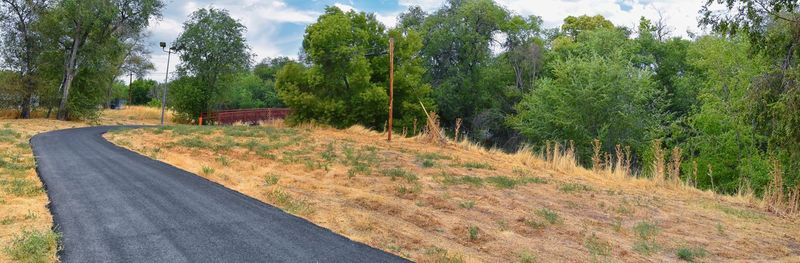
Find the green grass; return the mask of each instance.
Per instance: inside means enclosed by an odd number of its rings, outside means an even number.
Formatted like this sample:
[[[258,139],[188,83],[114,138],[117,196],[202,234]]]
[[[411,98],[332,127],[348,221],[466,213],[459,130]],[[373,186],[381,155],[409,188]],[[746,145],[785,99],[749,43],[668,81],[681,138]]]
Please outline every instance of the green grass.
[[[561,219],[558,214],[554,211],[546,208],[542,208],[542,209],[536,211],[536,214],[543,218],[544,219],[549,223],[552,225],[553,224],[557,224],[561,222]]]
[[[698,258],[702,258],[706,256],[707,253],[705,249],[701,247],[688,247],[684,246],[679,248],[676,251],[676,255],[681,259],[688,262],[696,262]]]
[[[463,164],[464,169],[465,168],[472,169],[477,169],[494,170],[494,169],[490,164],[481,162],[467,162]]]
[[[589,191],[593,190],[589,186],[581,184],[575,183],[567,183],[559,186],[559,190],[566,193],[571,193],[578,192]]]
[[[52,255],[59,249],[58,245],[59,243],[60,235],[50,230],[46,231],[25,231],[20,235],[14,238],[6,249],[6,253],[15,261],[34,263],[45,262],[49,262]]]
[[[33,181],[21,178],[15,178],[9,181],[2,181],[6,192],[13,195],[21,197],[28,197],[37,195],[43,192],[43,188],[39,186]]]
[[[742,209],[732,208],[734,207],[727,206],[720,204],[716,204],[716,208],[720,210],[726,214],[739,218],[744,219],[764,219],[765,217],[764,215],[754,211]]]
[[[418,180],[418,178],[415,174],[402,169],[403,168],[390,168],[392,169],[383,170],[382,174],[385,176],[391,177],[393,181],[397,178],[401,178],[406,180],[408,182],[414,182]]]
[[[348,176],[351,177],[361,174],[366,175],[370,175],[372,171],[372,167],[376,165],[380,162],[380,158],[378,156],[376,147],[365,146],[357,150],[348,144],[342,145],[342,151],[344,158],[340,160],[342,164],[349,166]]]
[[[207,176],[212,174],[216,171],[212,168],[207,166],[202,166],[201,171],[202,174]]]
[[[325,150],[321,152],[321,155],[322,159],[328,162],[331,162],[335,161],[337,156],[335,152],[335,148],[333,142],[332,142],[327,145],[326,146]]]
[[[637,223],[634,227],[634,232],[636,233],[638,238],[634,245],[633,250],[643,255],[649,255],[656,252],[660,249],[660,246],[656,243],[655,238],[661,230],[656,226],[657,225],[644,221]]]
[[[479,237],[479,228],[476,226],[469,226],[468,229],[468,236],[470,240],[474,241],[478,239]]]
[[[611,246],[609,242],[603,240],[596,236],[593,232],[592,235],[585,240],[584,245],[592,256],[596,259],[594,260],[599,262],[598,257],[606,258],[611,255]]]
[[[417,160],[423,168],[429,168],[434,167],[437,160],[448,160],[451,158],[446,156],[445,156],[435,153],[420,153],[422,154],[417,154],[416,158]]]
[[[265,176],[264,180],[266,185],[266,186],[270,186],[275,185],[277,184],[279,180],[279,176],[270,174],[270,175]]]
[[[470,200],[462,202],[458,205],[460,205],[460,207],[467,209],[472,209],[474,207],[475,203],[474,201]]]
[[[482,178],[473,176],[454,176],[447,173],[443,172],[438,176],[442,177],[441,183],[445,185],[466,185],[478,187],[483,185],[484,181]]]
[[[15,222],[16,218],[11,216],[7,216],[0,220],[0,225],[9,225]]]
[[[295,199],[288,193],[280,189],[275,189],[267,194],[267,197],[275,202],[278,206],[282,207],[285,211],[294,214],[308,214],[313,213],[313,209],[310,204],[302,200]]]
[[[523,263],[532,263],[537,262],[537,258],[535,254],[532,252],[526,250],[521,252],[520,252],[518,256],[518,262]]]
[[[225,156],[221,156],[223,155],[216,157],[217,162],[224,166],[226,166],[230,165],[230,160]]]
[[[201,148],[208,149],[212,148],[211,144],[203,140],[196,137],[192,137],[190,138],[185,138],[181,139],[176,143],[180,146],[182,146],[190,148]]]

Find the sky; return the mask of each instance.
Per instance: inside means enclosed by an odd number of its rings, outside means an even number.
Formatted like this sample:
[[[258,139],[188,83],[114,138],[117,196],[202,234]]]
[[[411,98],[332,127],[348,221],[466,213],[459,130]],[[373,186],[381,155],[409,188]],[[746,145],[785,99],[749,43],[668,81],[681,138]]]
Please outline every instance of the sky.
[[[192,12],[200,8],[214,7],[228,10],[231,16],[247,27],[246,37],[256,63],[267,57],[286,56],[296,58],[300,50],[305,27],[316,20],[326,6],[337,6],[344,10],[354,10],[375,13],[377,18],[389,28],[397,24],[396,17],[411,6],[419,6],[429,13],[443,6],[444,0],[373,0],[369,1],[343,0],[201,0],[193,1],[165,0],[166,4],[162,18],[151,21],[149,29],[150,33],[147,43],[151,48],[151,60],[157,68],[146,77],[160,82],[164,81],[167,58],[167,54],[158,46],[159,42],[172,43],[182,31],[182,24]],[[570,15],[602,15],[618,26],[636,27],[640,17],[644,16],[652,20],[662,17],[672,29],[673,35],[686,37],[688,32],[703,32],[697,25],[698,11],[705,0],[496,0],[497,3],[513,13],[524,16],[535,15],[543,19],[545,27],[559,27],[564,18]],[[179,59],[173,55],[170,59],[170,72],[174,71]]]

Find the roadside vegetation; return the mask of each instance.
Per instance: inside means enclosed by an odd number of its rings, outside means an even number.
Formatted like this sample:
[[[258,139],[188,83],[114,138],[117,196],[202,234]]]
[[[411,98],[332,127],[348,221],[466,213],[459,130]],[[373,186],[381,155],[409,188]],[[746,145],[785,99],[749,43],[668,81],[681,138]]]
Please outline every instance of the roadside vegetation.
[[[173,126],[117,131],[104,135],[111,141],[142,154],[171,164],[302,217],[350,238],[410,259],[423,262],[482,261],[487,262],[528,261],[615,261],[632,262],[659,261],[800,260],[795,246],[800,240],[792,235],[765,235],[761,233],[799,233],[797,219],[777,216],[764,209],[760,199],[744,196],[726,196],[696,189],[682,182],[621,176],[612,169],[594,171],[581,168],[570,149],[544,152],[525,150],[511,154],[485,149],[473,143],[449,141],[442,145],[431,143],[431,136],[424,135],[387,142],[384,134],[356,126],[342,130],[316,125],[285,126],[280,121],[254,126]]]

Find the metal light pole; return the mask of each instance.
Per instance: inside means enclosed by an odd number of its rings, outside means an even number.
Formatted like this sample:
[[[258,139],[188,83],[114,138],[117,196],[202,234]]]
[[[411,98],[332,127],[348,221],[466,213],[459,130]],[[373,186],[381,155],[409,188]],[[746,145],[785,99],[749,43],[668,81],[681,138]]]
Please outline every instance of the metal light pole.
[[[166,106],[166,102],[168,90],[169,67],[170,57],[171,53],[176,53],[183,48],[183,46],[177,47],[173,45],[173,46],[165,50],[166,46],[166,42],[160,42],[160,46],[164,52],[168,53],[168,56],[166,72],[164,85],[162,99],[161,122],[162,127],[164,124],[164,119]]]

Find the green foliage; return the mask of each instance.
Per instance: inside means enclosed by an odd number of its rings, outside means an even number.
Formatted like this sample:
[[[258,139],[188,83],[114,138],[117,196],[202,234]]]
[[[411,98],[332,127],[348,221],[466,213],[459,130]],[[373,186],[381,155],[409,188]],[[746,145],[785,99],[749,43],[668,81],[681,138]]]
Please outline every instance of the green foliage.
[[[153,99],[161,99],[159,98],[153,98],[154,93],[153,93],[157,83],[153,80],[145,80],[139,79],[132,82],[130,86],[131,100],[128,104],[135,105],[143,105],[148,103]]]
[[[294,109],[292,120],[299,122],[312,120],[341,127],[359,124],[374,128],[382,127],[387,118],[388,104],[388,57],[384,52],[387,48],[389,36],[395,38],[395,81],[394,85],[395,125],[400,126],[410,126],[414,119],[421,120],[424,115],[419,104],[420,100],[433,109],[433,104],[428,97],[430,86],[422,82],[421,76],[424,71],[417,53],[422,46],[420,35],[413,31],[386,30],[373,14],[359,13],[352,11],[346,13],[335,7],[329,7],[318,20],[307,28],[303,44],[306,59],[312,66],[308,68],[300,64],[290,62],[277,74],[276,87],[279,97],[290,107]]]
[[[561,222],[561,220],[557,213],[554,211],[546,208],[542,208],[542,209],[536,211],[536,214],[545,219],[548,223],[552,224],[556,224],[560,222]]]
[[[610,29],[614,28],[614,24],[601,15],[590,16],[584,15],[578,17],[573,16],[569,16],[565,18],[561,28],[564,32],[566,34],[574,38],[578,36],[581,32],[594,30],[599,29]]]
[[[571,140],[575,142],[579,159],[585,161],[589,160],[592,139],[600,138],[605,152],[611,152],[615,144],[628,145],[639,148],[649,142],[659,123],[659,105],[652,105],[658,102],[659,97],[650,72],[636,68],[622,58],[603,58],[596,55],[584,58],[569,58],[564,61],[555,61],[553,67],[553,78],[539,80],[536,89],[527,95],[516,107],[518,114],[509,119],[509,124],[536,144],[542,145],[548,141],[560,141]]]
[[[19,236],[14,237],[11,241],[9,247],[6,248],[6,252],[10,255],[13,260],[30,263],[41,263],[50,262],[51,258],[59,248],[58,242],[59,244],[60,235],[51,230],[45,231],[25,231]]]
[[[211,110],[213,106],[221,103],[227,90],[224,83],[233,78],[234,74],[246,71],[250,64],[251,56],[249,48],[244,37],[246,28],[238,21],[232,18],[226,10],[201,8],[191,14],[189,20],[184,23],[184,30],[176,41],[175,46],[184,49],[180,53],[181,63],[178,67],[178,71],[185,81],[176,85],[174,100],[175,110],[192,118],[196,118],[203,112]]]
[[[701,247],[685,247],[685,246],[677,249],[676,253],[678,257],[679,258],[685,261],[690,262],[695,262],[699,258],[705,257],[707,253],[705,249]]]

